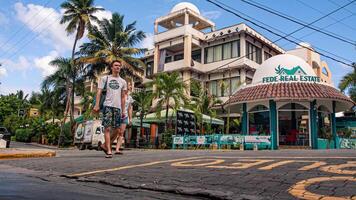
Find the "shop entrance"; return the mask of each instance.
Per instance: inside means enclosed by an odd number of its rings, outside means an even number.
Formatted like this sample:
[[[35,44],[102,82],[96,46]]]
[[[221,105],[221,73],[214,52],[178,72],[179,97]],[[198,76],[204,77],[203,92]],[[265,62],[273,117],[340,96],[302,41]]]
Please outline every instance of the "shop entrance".
[[[305,146],[309,146],[309,113],[308,109],[302,105],[295,103],[290,103],[281,107],[278,111],[278,115],[279,145]]]

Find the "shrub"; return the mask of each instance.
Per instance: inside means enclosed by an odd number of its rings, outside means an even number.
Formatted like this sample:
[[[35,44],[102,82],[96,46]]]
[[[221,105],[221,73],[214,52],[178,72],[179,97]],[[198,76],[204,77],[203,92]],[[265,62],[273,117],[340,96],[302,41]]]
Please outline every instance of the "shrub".
[[[171,148],[172,146],[172,136],[174,132],[174,130],[173,129],[169,129],[165,131],[162,135],[162,148]]]
[[[30,142],[30,141],[32,134],[32,129],[17,129],[15,133],[15,135],[16,141],[25,142]]]

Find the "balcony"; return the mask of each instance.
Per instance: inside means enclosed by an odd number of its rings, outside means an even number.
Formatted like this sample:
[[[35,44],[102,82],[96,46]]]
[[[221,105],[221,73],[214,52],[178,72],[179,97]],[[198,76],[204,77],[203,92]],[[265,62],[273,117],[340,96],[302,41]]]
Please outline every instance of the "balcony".
[[[186,25],[174,29],[168,30],[164,32],[159,33],[154,36],[154,42],[157,43],[179,37],[187,35],[192,35],[198,38],[203,40],[204,38],[204,33],[201,32],[193,28],[192,29],[192,25]]]

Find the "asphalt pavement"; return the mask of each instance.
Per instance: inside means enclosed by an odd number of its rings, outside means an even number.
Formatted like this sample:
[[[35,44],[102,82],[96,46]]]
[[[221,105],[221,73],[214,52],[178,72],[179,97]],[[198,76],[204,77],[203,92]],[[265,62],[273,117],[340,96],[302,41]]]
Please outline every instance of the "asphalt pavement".
[[[0,160],[0,199],[60,199],[219,199],[343,199],[356,199],[356,150],[289,150],[267,151],[238,151],[184,150],[136,150],[124,151],[124,155],[116,155],[111,159],[104,158],[104,153],[93,150],[80,151],[75,149],[69,150],[56,150],[57,156],[52,158],[41,158]]]

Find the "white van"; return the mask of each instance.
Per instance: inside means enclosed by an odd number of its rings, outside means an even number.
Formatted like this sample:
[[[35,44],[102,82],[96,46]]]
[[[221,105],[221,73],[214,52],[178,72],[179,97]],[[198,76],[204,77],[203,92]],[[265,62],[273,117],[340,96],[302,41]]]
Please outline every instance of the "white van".
[[[74,139],[74,143],[80,150],[89,149],[94,149],[101,150],[100,146],[105,142],[104,135],[104,127],[100,124],[102,124],[101,120],[89,120],[78,125],[77,129],[76,130]],[[116,145],[117,140],[113,141],[113,145]],[[124,142],[123,141],[122,146],[124,146]]]

